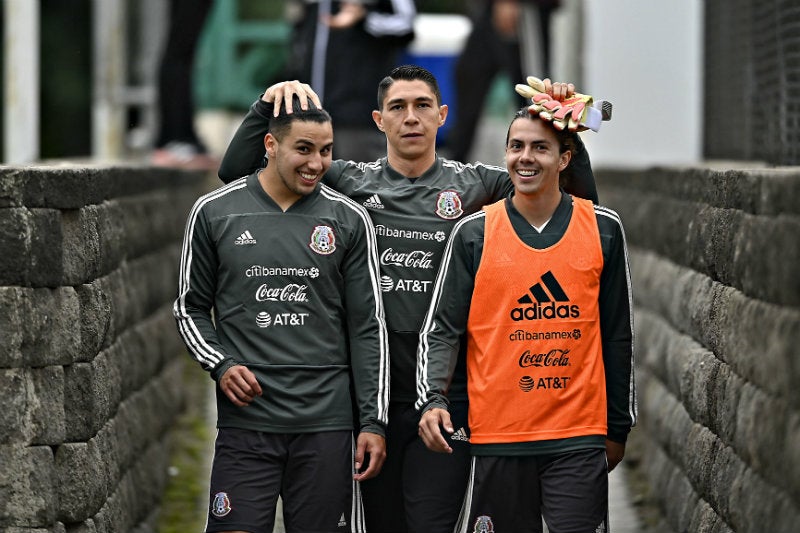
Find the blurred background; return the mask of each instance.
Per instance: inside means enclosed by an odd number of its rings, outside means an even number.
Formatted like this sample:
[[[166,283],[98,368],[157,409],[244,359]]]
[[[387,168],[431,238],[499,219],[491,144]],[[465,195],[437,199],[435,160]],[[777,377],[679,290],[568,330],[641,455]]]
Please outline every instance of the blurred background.
[[[666,2],[560,0],[550,19],[549,69],[541,69],[542,50],[534,48],[524,74],[575,82],[580,91],[614,102],[613,120],[603,126],[601,134],[584,134],[595,164],[621,166],[694,163],[703,160],[761,161],[778,166],[798,163],[798,109],[791,103],[799,89],[791,82],[797,51],[789,36],[797,29],[796,2],[769,2],[770,9],[756,9],[743,0],[677,0]],[[153,148],[159,122],[157,80],[168,28],[168,0],[3,0],[3,99],[2,162],[17,163],[64,158],[125,158],[141,156]],[[213,0],[195,51],[192,85],[199,133],[211,152],[219,156],[244,111],[270,83],[284,79],[291,29],[291,9],[298,0]],[[460,110],[454,94],[454,68],[483,2],[476,0],[417,0],[416,33],[401,61],[418,63],[432,69],[439,79],[452,113],[441,133],[443,146]],[[515,103],[510,77],[502,71],[497,74],[480,115],[498,118],[502,130]],[[473,157],[497,154],[500,145],[483,146]],[[352,64],[355,80],[360,66]]]

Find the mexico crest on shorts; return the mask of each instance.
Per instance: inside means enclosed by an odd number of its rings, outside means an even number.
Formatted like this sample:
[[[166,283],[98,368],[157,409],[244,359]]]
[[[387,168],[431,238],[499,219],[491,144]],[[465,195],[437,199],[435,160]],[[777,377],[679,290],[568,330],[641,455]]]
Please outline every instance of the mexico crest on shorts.
[[[322,255],[328,255],[334,252],[336,248],[335,241],[335,236],[332,228],[325,225],[321,225],[315,227],[312,233],[309,247],[315,252]]]
[[[440,192],[437,198],[437,207],[435,214],[443,219],[450,220],[458,218],[463,214],[462,203],[458,191],[446,190]]]
[[[230,500],[226,492],[219,492],[214,495],[212,505],[211,512],[214,516],[219,517],[223,517],[230,513],[231,509],[231,505]]]
[[[473,531],[473,533],[494,533],[494,528],[493,523],[491,517],[484,515],[480,515],[482,516],[477,517]]]

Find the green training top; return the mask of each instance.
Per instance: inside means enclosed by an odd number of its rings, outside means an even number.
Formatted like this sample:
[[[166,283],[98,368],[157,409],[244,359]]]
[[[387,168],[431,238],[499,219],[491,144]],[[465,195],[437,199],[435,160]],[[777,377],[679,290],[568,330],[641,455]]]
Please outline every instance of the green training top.
[[[218,427],[236,427],[276,433],[294,433],[354,429],[351,395],[356,401],[360,420],[355,428],[383,435],[387,417],[389,375],[387,338],[379,282],[379,271],[374,229],[364,208],[322,184],[283,212],[262,188],[255,173],[201,197],[190,212],[181,257],[179,296],[173,308],[178,328],[191,354],[216,380],[232,365],[244,364],[256,374],[264,393],[246,408],[235,407],[217,387]]]

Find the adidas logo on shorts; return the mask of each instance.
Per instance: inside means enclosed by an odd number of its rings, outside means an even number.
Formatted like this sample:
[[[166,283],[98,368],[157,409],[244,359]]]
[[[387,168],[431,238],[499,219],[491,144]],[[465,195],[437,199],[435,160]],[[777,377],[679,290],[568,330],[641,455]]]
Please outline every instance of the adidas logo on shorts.
[[[468,442],[469,441],[469,437],[463,427],[461,427],[450,436],[451,440],[464,441]]]

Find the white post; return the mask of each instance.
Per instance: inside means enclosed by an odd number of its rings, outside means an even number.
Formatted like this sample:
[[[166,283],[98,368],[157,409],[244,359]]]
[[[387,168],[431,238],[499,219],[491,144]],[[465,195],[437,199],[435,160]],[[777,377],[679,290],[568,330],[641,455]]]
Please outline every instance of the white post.
[[[584,37],[586,29],[584,10],[584,0],[564,0],[554,13],[551,20],[551,55],[550,59],[552,72],[550,74],[553,80],[573,82],[580,92],[590,92],[584,82]]]
[[[9,164],[21,164],[33,162],[40,157],[39,139],[40,135],[39,126],[39,94],[40,4],[39,0],[4,0],[4,99],[4,161]]]
[[[94,0],[94,22],[93,41],[94,45],[93,90],[93,104],[92,119],[93,123],[92,142],[93,156],[100,159],[114,159],[122,157],[125,143],[125,106],[121,104],[121,95],[126,83],[126,47],[125,2],[121,0]]]

